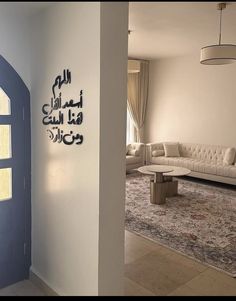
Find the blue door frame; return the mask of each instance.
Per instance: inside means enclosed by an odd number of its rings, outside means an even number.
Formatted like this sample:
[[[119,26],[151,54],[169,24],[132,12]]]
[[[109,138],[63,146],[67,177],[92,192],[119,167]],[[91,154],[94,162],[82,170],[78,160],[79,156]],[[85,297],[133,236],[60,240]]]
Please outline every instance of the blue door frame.
[[[12,154],[11,158],[0,160],[0,168],[12,168],[12,199],[0,202],[0,288],[4,287],[29,277],[29,270],[31,263],[31,149],[30,116],[30,94],[28,89],[20,77],[10,64],[0,55],[0,86],[7,95],[10,100],[11,108],[11,115],[0,115],[0,125],[9,124],[11,127],[11,140]]]

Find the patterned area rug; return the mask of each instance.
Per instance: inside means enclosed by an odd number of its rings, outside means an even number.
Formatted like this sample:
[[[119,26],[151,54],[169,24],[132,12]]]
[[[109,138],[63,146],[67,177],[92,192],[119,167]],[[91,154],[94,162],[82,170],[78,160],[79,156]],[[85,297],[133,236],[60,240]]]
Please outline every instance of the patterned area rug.
[[[224,188],[215,187],[185,180],[179,179],[179,195],[175,197],[167,198],[166,204],[160,205],[155,205],[150,203],[150,189],[150,176],[135,173],[127,175],[126,184],[126,229],[151,239],[169,247],[195,259],[201,262],[221,270],[236,278],[236,190]]]

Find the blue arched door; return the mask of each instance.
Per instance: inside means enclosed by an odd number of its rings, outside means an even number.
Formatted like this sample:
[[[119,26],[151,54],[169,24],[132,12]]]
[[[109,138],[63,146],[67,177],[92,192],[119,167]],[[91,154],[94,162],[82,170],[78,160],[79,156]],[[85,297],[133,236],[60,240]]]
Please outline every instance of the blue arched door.
[[[26,86],[17,73],[4,58],[0,55],[0,288],[14,283],[23,279],[28,278],[30,263],[31,265],[31,219],[30,196],[31,187],[30,178],[30,164],[31,160],[30,147],[30,95]]]

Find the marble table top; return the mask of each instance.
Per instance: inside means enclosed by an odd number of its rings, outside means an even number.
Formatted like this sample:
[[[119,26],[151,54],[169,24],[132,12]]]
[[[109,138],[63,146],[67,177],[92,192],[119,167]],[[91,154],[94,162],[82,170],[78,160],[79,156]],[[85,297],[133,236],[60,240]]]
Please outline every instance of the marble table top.
[[[146,174],[153,175],[156,173],[162,173],[164,177],[165,176],[183,176],[189,174],[191,171],[189,169],[180,167],[164,165],[147,165],[139,168],[138,169],[139,172]]]

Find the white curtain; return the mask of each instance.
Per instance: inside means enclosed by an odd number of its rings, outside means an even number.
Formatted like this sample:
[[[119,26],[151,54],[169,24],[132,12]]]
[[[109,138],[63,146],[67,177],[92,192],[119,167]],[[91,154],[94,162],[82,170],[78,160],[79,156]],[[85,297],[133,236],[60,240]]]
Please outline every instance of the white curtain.
[[[133,122],[135,127],[135,142],[143,142],[143,129],[145,118],[147,102],[148,94],[149,71],[149,61],[140,61],[140,73],[128,73],[128,109]]]
[[[135,142],[135,128],[131,117],[127,106],[127,121],[126,125],[127,123],[126,136],[126,145],[130,144],[131,143]]]

